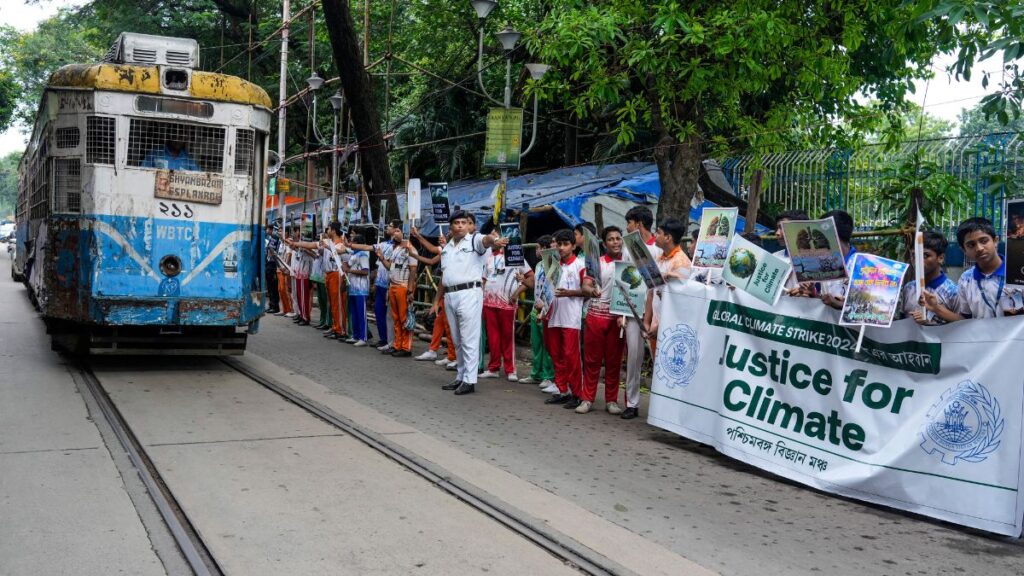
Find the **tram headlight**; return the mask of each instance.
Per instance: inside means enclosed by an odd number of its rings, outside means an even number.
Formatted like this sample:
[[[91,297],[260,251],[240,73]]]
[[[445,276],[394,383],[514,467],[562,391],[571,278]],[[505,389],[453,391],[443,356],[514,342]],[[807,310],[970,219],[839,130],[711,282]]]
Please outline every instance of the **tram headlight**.
[[[181,259],[174,255],[167,255],[162,258],[159,264],[160,271],[168,278],[173,278],[180,274],[181,270]]]

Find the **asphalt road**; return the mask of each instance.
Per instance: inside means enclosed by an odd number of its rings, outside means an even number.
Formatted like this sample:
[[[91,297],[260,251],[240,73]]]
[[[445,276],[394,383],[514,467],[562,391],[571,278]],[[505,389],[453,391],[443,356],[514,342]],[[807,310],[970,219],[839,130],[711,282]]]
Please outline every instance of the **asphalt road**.
[[[625,421],[599,410],[583,416],[542,402],[545,397],[534,385],[513,384],[503,380],[482,380],[475,394],[458,398],[439,389],[454,375],[429,363],[383,356],[372,348],[359,349],[324,339],[315,330],[298,327],[279,316],[263,320],[260,334],[250,338],[249,351],[317,382],[589,510],[706,567],[730,575],[848,574],[853,575],[1024,574],[1024,544],[1019,540],[992,536],[940,522],[825,494],[789,482],[727,458],[709,448],[648,425],[643,418]],[[425,349],[425,344],[416,342],[414,355]],[[600,551],[614,559],[614,549]],[[640,408],[645,418],[646,396]]]

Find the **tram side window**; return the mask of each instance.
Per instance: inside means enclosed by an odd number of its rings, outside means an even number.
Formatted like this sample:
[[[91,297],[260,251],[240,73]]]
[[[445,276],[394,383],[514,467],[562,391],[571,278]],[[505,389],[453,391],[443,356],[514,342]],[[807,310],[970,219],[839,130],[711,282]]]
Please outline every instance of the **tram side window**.
[[[77,158],[54,158],[54,202],[53,211],[57,213],[79,213],[81,196],[81,161]]]
[[[254,131],[246,129],[236,129],[235,159],[235,174],[248,175],[252,168],[254,148]]]
[[[221,173],[223,169],[225,134],[224,128],[131,118],[129,136],[127,165],[136,167]]]
[[[115,131],[116,119],[111,117],[89,116],[87,120],[86,151],[86,162],[92,164],[101,164],[114,165],[116,140]]]

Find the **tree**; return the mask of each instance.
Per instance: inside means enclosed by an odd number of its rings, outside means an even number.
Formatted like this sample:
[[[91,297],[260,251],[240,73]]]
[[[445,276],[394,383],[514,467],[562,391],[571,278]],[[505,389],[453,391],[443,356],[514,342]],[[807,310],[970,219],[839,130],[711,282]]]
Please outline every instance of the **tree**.
[[[373,91],[356,38],[355,27],[348,2],[341,2],[337,0],[321,0],[334,54],[334,58],[344,91],[352,110],[352,120],[359,143],[359,153],[363,161],[363,171],[367,178],[367,187],[377,198],[388,199],[389,210],[388,218],[398,216],[398,210],[395,193],[387,160],[387,149],[373,97]]]
[[[1003,60],[999,74],[984,71],[981,84],[987,88],[994,82],[995,91],[980,101],[980,108],[986,119],[995,118],[1003,126],[1021,117],[1021,109],[1024,104],[1024,78],[1020,64],[1024,54],[1024,5],[1018,0],[927,0],[917,3],[918,21],[941,18],[941,33],[938,40],[944,45],[954,44],[957,49],[957,61],[950,67],[956,78],[970,80],[976,64],[998,57]]]
[[[973,108],[962,110],[958,118],[959,122],[959,136],[976,136],[1004,132],[1024,132],[1024,118],[1019,117],[1011,120],[1008,124],[1001,123],[997,116],[986,114],[985,106],[980,103]]]
[[[660,213],[686,218],[697,188],[702,159],[707,155],[726,156],[730,150],[777,150],[796,126],[817,137],[837,134],[840,120],[861,116],[866,110],[855,98],[859,92],[871,95],[885,113],[906,110],[905,97],[915,78],[927,77],[932,56],[955,41],[939,42],[931,22],[918,20],[912,4],[898,0],[843,4],[829,1],[745,0],[726,2],[684,3],[674,0],[612,0],[596,3],[585,0],[556,0],[529,43],[532,50],[558,67],[544,79],[543,89],[569,91],[574,111],[582,117],[614,113],[617,123],[614,129],[621,143],[629,143],[646,125],[652,128],[658,138],[653,151],[662,187]]]
[[[104,50],[95,35],[95,29],[81,26],[72,10],[61,9],[57,15],[40,23],[35,31],[21,33],[10,26],[0,27],[0,42],[5,48],[0,54],[0,75],[6,74],[13,78],[18,90],[14,112],[15,121],[26,127],[32,126],[43,90],[51,73],[65,64],[95,61],[102,57]]]
[[[10,72],[0,69],[0,132],[6,131],[10,126],[13,120],[18,98],[18,86],[14,77]]]
[[[0,159],[0,219],[4,219],[13,214],[15,209],[18,191],[18,176],[17,172],[19,163],[22,155],[20,152],[12,152]]]

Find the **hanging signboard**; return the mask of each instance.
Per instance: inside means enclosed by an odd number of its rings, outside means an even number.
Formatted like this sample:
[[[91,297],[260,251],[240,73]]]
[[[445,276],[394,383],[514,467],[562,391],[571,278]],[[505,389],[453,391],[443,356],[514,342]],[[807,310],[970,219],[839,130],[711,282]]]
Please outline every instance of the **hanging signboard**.
[[[483,166],[487,168],[500,169],[518,169],[520,165],[522,134],[523,112],[522,108],[492,108],[488,114],[486,139]]]

